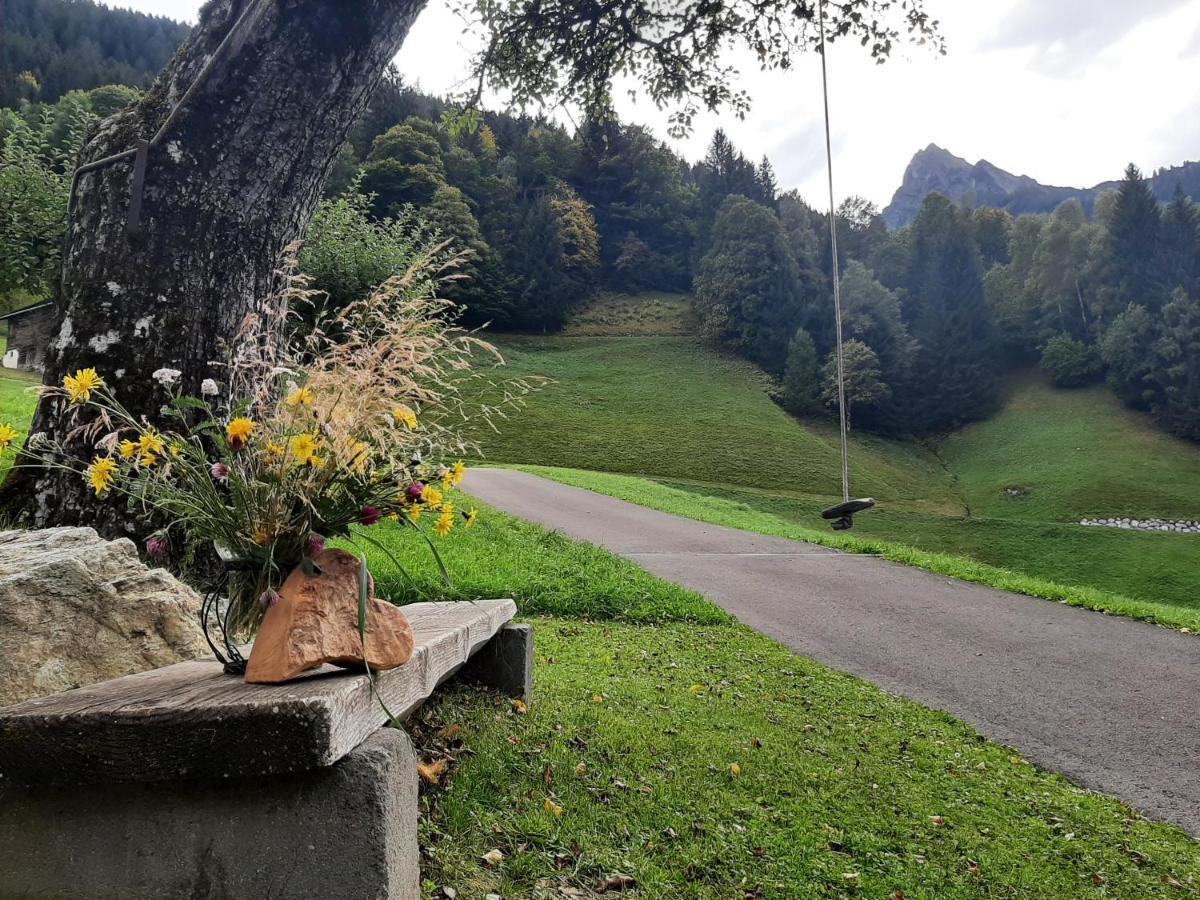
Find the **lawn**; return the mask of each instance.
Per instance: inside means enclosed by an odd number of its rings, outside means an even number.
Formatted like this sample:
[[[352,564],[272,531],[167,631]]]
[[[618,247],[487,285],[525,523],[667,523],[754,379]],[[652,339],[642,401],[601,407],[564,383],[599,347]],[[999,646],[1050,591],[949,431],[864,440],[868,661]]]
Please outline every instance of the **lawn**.
[[[500,345],[516,374],[542,373],[556,379],[514,416],[500,436],[478,435],[489,461],[555,467],[551,477],[687,516],[769,533],[823,540],[1008,588],[1193,629],[1200,627],[1200,542],[1195,536],[1088,528],[1074,524],[1082,515],[1121,514],[1200,518],[1200,449],[1170,437],[1123,408],[1102,387],[1070,392],[1051,389],[1035,376],[1015,379],[1000,415],[936,442],[922,444],[858,436],[851,449],[853,490],[879,499],[880,509],[857,518],[854,534],[869,544],[838,543],[818,512],[839,497],[837,433],[825,422],[799,422],[768,400],[762,375],[750,365],[709,352],[691,338],[558,338],[501,338]],[[607,476],[602,472],[638,476],[660,482],[659,488]]]
[[[11,424],[20,434],[20,439],[23,443],[36,403],[35,385],[40,384],[40,378],[24,373],[2,370],[0,377],[0,424]],[[12,463],[13,451],[11,450],[0,456],[0,480],[4,477]]]
[[[831,897],[1179,897],[1200,892],[1200,853],[1195,842],[1175,828],[1144,820],[1115,801],[1088,793],[1032,766],[953,719],[801,658],[736,623],[695,595],[649,577],[627,562],[484,508],[477,528],[457,531],[440,544],[462,596],[511,594],[536,632],[535,694],[527,710],[474,688],[448,687],[419,714],[413,733],[425,763],[448,763],[437,784],[423,784],[422,853],[427,890],[452,886],[461,898],[588,896],[621,874],[633,879],[639,896],[659,898]],[[424,598],[438,576],[417,536],[387,523],[372,529],[410,571],[413,581],[393,580],[383,553],[367,551],[383,589],[400,601]],[[613,591],[623,584],[634,602],[614,601]],[[503,855],[494,866],[483,860],[494,849]]]
[[[513,375],[542,375],[555,380],[530,398],[527,408],[516,413],[498,435],[483,431],[476,434],[489,460],[566,467],[670,478],[690,477],[721,484],[742,485],[831,496],[841,490],[837,430],[828,423],[803,426],[766,397],[764,376],[753,366],[735,358],[713,354],[688,337],[574,338],[502,337],[498,342]],[[907,500],[923,508],[961,512],[953,483],[933,454],[912,444],[856,436],[853,449],[858,489],[879,498]]]
[[[1038,377],[1026,376],[1009,384],[1008,401],[998,415],[951,435],[942,445],[941,454],[958,479],[960,491],[974,515],[1076,523],[1083,516],[1147,518],[1151,516],[1200,519],[1200,446],[1180,440],[1155,427],[1148,419],[1123,407],[1104,386],[1068,391],[1054,389]],[[1010,488],[1024,492],[1014,498],[1005,491]]]

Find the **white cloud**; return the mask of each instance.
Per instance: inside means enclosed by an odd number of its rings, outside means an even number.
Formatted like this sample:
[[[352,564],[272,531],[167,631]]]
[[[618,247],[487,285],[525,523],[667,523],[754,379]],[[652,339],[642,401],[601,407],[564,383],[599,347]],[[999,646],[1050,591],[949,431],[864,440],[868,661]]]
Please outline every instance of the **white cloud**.
[[[926,0],[930,14],[942,21],[949,54],[939,58],[912,47],[884,66],[875,66],[856,45],[831,47],[830,66],[836,185],[839,196],[858,192],[883,205],[889,201],[912,154],[932,141],[972,161],[983,157],[1004,168],[1054,184],[1087,185],[1118,177],[1129,160],[1148,170],[1200,157],[1200,136],[1196,130],[1195,65],[1186,58],[1200,49],[1200,0],[975,0]],[[745,122],[709,115],[699,117],[693,137],[670,143],[692,160],[701,157],[713,129],[721,124],[749,157],[771,156],[783,187],[797,187],[818,206],[823,195],[823,139],[821,135],[819,64],[809,56],[787,73],[761,73],[751,64],[740,67],[755,106]],[[436,94],[462,87],[469,55],[460,22],[438,3],[424,11],[397,62],[409,80]],[[194,21],[200,0],[117,0],[122,5]],[[647,104],[621,100],[621,113],[628,120],[646,123],[665,136],[666,114]]]

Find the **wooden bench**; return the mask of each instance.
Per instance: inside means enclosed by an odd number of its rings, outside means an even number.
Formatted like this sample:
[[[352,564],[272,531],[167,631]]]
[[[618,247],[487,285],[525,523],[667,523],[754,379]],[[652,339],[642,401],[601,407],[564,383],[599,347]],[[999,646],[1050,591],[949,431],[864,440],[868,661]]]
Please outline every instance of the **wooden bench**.
[[[285,685],[248,685],[223,673],[215,661],[195,661],[118,679],[0,709],[0,897],[74,898],[419,898],[416,758],[406,733],[391,727],[366,677],[328,666]],[[516,607],[510,599],[467,603],[426,603],[403,607],[414,629],[415,654],[403,667],[377,675],[378,694],[396,716],[405,718],[456,671],[524,700],[532,687],[532,635],[529,627],[509,624]]]

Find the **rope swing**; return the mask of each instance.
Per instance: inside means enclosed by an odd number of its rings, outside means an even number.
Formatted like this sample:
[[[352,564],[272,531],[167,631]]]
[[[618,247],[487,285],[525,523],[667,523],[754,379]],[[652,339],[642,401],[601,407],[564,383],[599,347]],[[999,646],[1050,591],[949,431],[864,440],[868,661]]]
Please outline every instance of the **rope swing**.
[[[836,334],[836,359],[837,391],[840,427],[842,503],[823,510],[822,517],[833,521],[832,528],[836,530],[847,530],[853,527],[853,514],[874,507],[875,501],[871,498],[850,499],[848,436],[848,420],[845,393],[842,314],[840,294],[840,281],[831,142],[824,6],[824,0],[818,0],[819,46],[821,65],[829,204],[829,218],[832,261],[831,272],[832,276]]]

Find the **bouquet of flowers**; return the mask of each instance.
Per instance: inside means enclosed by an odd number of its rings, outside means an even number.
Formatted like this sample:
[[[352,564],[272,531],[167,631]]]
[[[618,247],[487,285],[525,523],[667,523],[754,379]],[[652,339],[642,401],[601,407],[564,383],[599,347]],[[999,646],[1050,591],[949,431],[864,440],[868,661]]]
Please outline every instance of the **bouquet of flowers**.
[[[299,564],[309,569],[329,538],[354,536],[378,545],[365,529],[387,519],[421,533],[441,567],[430,533],[443,538],[457,527],[471,528],[478,513],[454,494],[466,471],[459,457],[473,449],[458,430],[474,415],[490,420],[529,389],[524,381],[509,381],[497,405],[465,399],[460,387],[475,373],[472,357],[481,352],[502,363],[493,346],[454,326],[452,305],[436,297],[421,265],[386,282],[369,297],[320,320],[314,330],[296,330],[288,311],[314,299],[292,255],[285,269],[287,287],[247,318],[231,348],[222,379],[205,379],[195,397],[181,392],[182,372],[164,367],[152,375],[164,397],[158,422],[134,415],[122,405],[117,388],[94,368],[83,369],[65,377],[61,386],[44,388],[80,420],[68,443],[87,439],[96,450],[89,463],[62,445],[31,439],[25,451],[41,465],[70,468],[86,480],[98,498],[122,494],[159,527],[144,538],[147,556],[160,559],[181,546],[212,544],[229,567],[227,626],[236,637],[251,637],[284,578]]]

